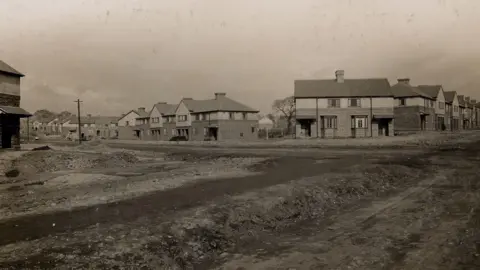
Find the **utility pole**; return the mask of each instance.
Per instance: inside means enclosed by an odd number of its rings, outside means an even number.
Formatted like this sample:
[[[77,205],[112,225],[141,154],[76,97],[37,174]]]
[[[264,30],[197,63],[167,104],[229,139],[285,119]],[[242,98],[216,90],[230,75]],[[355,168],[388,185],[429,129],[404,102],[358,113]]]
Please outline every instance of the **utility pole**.
[[[78,122],[78,136],[79,144],[81,144],[81,125],[80,108],[80,103],[83,102],[79,99],[75,100],[77,101],[73,101],[77,103]]]

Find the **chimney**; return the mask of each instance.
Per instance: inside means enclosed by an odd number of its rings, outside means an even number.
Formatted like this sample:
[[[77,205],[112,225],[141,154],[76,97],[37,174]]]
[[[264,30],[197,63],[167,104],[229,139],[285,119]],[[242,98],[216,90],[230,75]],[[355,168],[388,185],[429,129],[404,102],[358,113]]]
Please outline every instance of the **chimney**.
[[[222,92],[213,93],[215,94],[215,99],[217,99],[221,97],[225,97],[226,95],[227,94]]]
[[[338,70],[336,71],[335,72],[336,82],[339,83],[343,83],[344,81],[344,70]]]
[[[145,107],[139,107],[138,110],[140,112],[145,112]]]
[[[401,84],[410,85],[410,78],[401,78],[397,79],[398,83]]]

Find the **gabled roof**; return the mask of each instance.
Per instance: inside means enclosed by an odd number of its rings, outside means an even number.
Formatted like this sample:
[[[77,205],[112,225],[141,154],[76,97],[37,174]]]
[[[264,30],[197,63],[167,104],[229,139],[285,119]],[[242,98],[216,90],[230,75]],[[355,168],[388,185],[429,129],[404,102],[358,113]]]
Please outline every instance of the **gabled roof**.
[[[432,97],[436,99],[439,93],[442,88],[442,86],[440,85],[420,85],[416,87],[421,91]]]
[[[172,110],[173,112],[173,114],[177,106],[177,105],[170,104],[164,103],[159,103],[155,104],[150,112],[150,114],[152,113],[153,109],[155,109],[163,116],[169,114]]]
[[[258,111],[223,95],[219,95],[213,99],[203,100],[183,99],[182,101],[191,113],[214,112],[220,111],[235,112],[249,112],[256,113],[260,111]],[[178,107],[177,105],[175,112]]]
[[[391,90],[394,95],[394,97],[398,98],[415,97],[421,97],[429,99],[433,99],[433,97],[422,91],[418,88],[407,83],[402,83],[400,82],[391,87]]]
[[[149,118],[149,113],[145,111],[137,111],[139,110],[136,111],[138,115],[136,118],[136,119],[145,118]]]
[[[456,91],[448,91],[444,92],[444,94],[446,103],[452,104],[456,95]]]
[[[11,75],[15,75],[19,77],[24,77],[25,75],[16,70],[12,67],[1,60],[0,61],[0,72],[7,73]]]
[[[343,97],[393,97],[393,94],[387,78],[368,78],[366,79],[346,79],[342,82],[338,82],[334,79],[324,80],[295,80],[294,85],[294,97],[299,98],[321,98],[334,97],[338,98]]]
[[[119,121],[128,115],[133,112],[134,113],[138,116],[139,114],[136,110],[132,110],[128,112],[129,113],[124,114],[117,119]]]
[[[459,106],[461,107],[465,107],[466,103],[464,97],[464,95],[458,95],[457,98],[458,98]]]

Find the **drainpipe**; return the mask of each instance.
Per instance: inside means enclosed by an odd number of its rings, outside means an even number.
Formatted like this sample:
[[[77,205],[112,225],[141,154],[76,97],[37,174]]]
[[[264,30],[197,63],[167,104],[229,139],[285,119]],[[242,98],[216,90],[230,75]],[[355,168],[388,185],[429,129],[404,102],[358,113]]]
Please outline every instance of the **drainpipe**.
[[[296,115],[297,117],[296,110],[296,98],[294,98],[294,110],[295,114],[294,112],[295,117],[294,130],[294,139],[296,139],[296,134],[297,130],[296,125],[297,127]],[[286,119],[289,121],[291,121],[291,119]],[[286,131],[289,132],[290,132],[290,130]]]
[[[373,122],[373,107],[372,100],[373,100],[371,96],[370,99],[370,121],[371,119],[370,124],[370,137],[373,137],[373,126],[372,128]]]
[[[316,137],[319,138],[319,119],[318,104],[318,98],[316,98]]]

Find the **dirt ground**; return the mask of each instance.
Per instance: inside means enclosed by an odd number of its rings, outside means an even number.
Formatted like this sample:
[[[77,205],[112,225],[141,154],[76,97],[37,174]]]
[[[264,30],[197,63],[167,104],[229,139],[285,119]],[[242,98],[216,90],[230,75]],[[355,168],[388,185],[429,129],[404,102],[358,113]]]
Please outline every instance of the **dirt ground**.
[[[140,146],[136,144],[110,145],[93,143],[78,147],[52,146],[53,150],[2,153],[0,166],[9,176],[0,177],[0,269],[480,269],[480,195],[478,182],[480,155],[480,133],[466,132],[455,136],[447,134],[437,135],[427,143],[416,144],[415,148],[392,144],[390,148],[337,149],[300,147],[296,149],[223,147],[217,150],[201,148]]]

